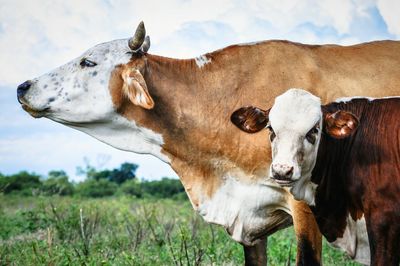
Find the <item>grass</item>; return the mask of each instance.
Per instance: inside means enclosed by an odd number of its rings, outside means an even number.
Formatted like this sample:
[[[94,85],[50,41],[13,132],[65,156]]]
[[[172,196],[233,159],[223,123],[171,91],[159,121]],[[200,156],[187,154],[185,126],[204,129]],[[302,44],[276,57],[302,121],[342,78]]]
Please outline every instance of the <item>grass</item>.
[[[24,197],[0,195],[0,265],[240,265],[244,264],[242,246],[231,240],[223,228],[205,223],[192,209],[188,201],[160,200],[140,200],[124,197],[101,199],[83,199],[68,197]],[[289,228],[273,235],[268,242],[269,265],[286,265],[288,260],[294,265],[296,252],[296,245],[293,229]],[[335,250],[324,243],[324,265],[359,265],[348,260],[342,253]]]

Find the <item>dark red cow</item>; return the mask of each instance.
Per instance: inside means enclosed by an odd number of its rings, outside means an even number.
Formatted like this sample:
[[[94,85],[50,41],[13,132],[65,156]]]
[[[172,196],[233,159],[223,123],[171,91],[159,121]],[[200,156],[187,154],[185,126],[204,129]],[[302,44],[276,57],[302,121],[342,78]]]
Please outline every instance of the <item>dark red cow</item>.
[[[266,127],[271,131],[270,137],[272,144],[272,162],[269,176],[282,186],[287,187],[296,199],[305,201],[310,205],[322,233],[328,241],[337,244],[345,242],[356,244],[348,246],[348,253],[357,255],[354,259],[366,264],[377,265],[399,265],[400,261],[400,98],[395,97],[378,99],[360,98],[341,100],[321,107],[319,98],[303,90],[292,89],[275,99],[273,107],[268,112],[252,107],[241,108],[232,115],[232,120],[238,127],[247,132],[256,132]],[[370,251],[371,261],[361,259]],[[349,241],[349,238],[356,238],[356,241]]]

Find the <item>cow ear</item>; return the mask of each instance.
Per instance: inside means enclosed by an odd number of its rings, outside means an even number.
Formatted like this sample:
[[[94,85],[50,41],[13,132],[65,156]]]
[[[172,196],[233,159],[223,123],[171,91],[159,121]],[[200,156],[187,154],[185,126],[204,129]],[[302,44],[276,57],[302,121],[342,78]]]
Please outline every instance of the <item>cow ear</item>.
[[[240,129],[248,133],[255,133],[260,131],[265,128],[269,120],[268,116],[269,110],[265,111],[256,107],[250,106],[240,108],[231,114],[231,122],[235,125]]]
[[[326,133],[333,137],[338,139],[342,139],[347,137],[351,135],[357,129],[359,122],[358,118],[353,114],[349,112],[340,110],[333,113],[329,113],[325,114],[324,123],[325,121],[325,129]]]
[[[148,91],[146,83],[141,73],[136,69],[127,69],[122,72],[122,78],[124,83],[122,89],[123,93],[128,97],[131,102],[146,109],[152,109],[154,106],[154,102]]]

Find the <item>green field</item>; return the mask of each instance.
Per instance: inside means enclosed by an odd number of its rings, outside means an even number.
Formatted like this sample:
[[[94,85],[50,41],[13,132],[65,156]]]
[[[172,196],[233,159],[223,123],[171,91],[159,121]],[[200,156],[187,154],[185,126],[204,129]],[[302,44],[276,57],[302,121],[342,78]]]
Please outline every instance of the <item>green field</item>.
[[[160,199],[136,199],[132,197],[119,197],[96,199],[83,199],[75,197],[23,197],[15,195],[0,195],[0,265],[7,265],[239,265],[243,264],[242,247],[230,239],[221,227],[207,224],[192,209],[188,201]],[[269,265],[287,265],[288,259],[294,266],[296,244],[292,227],[277,233],[268,240]],[[348,260],[339,252],[324,244],[324,265],[356,265]]]

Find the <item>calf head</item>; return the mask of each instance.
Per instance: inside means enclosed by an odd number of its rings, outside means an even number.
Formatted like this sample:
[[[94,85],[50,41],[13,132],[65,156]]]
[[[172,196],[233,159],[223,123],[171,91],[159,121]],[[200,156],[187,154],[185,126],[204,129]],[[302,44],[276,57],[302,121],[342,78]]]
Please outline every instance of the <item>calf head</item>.
[[[351,113],[339,110],[334,113],[323,113],[319,98],[306,91],[298,89],[291,89],[276,98],[274,104],[270,110],[266,111],[251,106],[238,109],[231,115],[231,121],[242,130],[248,133],[255,133],[265,128],[269,129],[272,149],[272,161],[269,176],[282,186],[290,187],[293,195],[299,200],[305,200],[312,204],[315,187],[311,182],[311,174],[316,162],[319,145],[322,133],[338,139],[346,138],[356,130],[358,123],[358,119]]]
[[[18,86],[17,97],[23,109],[36,118],[45,117],[85,132],[113,146],[121,149],[144,153],[151,153],[154,149],[149,147],[142,149],[144,145],[136,145],[130,148],[127,143],[136,133],[138,142],[155,143],[162,142],[156,134],[152,134],[149,129],[137,126],[134,121],[127,121],[118,111],[122,104],[132,104],[138,108],[151,109],[155,105],[149,93],[144,77],[146,70],[146,62],[147,52],[150,46],[150,39],[146,35],[143,21],[137,28],[135,34],[132,38],[111,41],[97,45],[87,51],[77,58],[66,64],[37,78],[29,80]],[[125,132],[130,128],[130,136],[119,136]],[[123,139],[125,143],[117,143]]]

